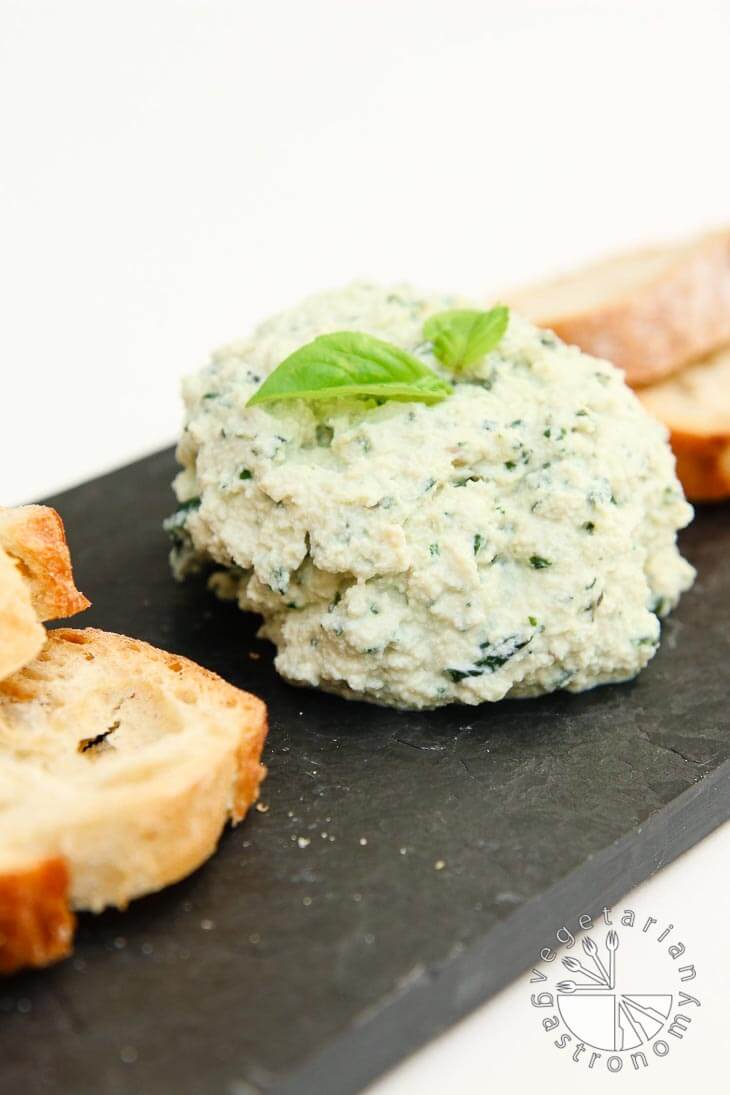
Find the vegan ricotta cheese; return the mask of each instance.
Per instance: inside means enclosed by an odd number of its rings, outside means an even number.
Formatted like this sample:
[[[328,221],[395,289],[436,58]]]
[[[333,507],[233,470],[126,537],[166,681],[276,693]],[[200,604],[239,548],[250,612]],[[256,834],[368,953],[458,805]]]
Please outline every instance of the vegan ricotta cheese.
[[[208,567],[215,592],[264,617],[261,634],[277,645],[276,668],[289,681],[400,708],[432,708],[451,703],[473,704],[564,689],[574,692],[634,677],[656,653],[661,621],[693,581],[694,569],[679,555],[675,533],[693,517],[676,477],[665,428],[649,417],[616,368],[563,343],[513,313],[499,346],[461,373],[443,368],[422,332],[427,317],[465,303],[452,297],[423,295],[410,288],[359,284],[318,296],[260,326],[251,337],[217,352],[208,366],[183,382],[187,418],[177,454],[182,467],[174,486],[181,507],[166,523],[173,537],[172,565],[178,577]],[[411,352],[453,385],[453,394],[434,405],[355,398],[313,402],[297,399],[246,407],[264,379],[292,352],[321,334],[343,330],[367,333]]]

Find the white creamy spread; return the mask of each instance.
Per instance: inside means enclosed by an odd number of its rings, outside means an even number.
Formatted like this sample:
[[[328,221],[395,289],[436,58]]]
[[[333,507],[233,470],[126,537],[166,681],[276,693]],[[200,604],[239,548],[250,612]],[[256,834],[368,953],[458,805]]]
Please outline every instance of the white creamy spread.
[[[290,681],[398,707],[417,708],[539,694],[561,688],[575,692],[637,675],[657,650],[661,618],[693,582],[694,570],[678,553],[675,533],[693,517],[676,477],[664,427],[649,417],[614,366],[586,355],[513,314],[499,346],[461,376],[443,369],[423,340],[424,318],[463,301],[359,283],[337,292],[319,295],[261,325],[250,338],[217,352],[208,366],[183,383],[187,420],[177,454],[183,468],[174,485],[182,507],[169,523],[176,541],[172,560],[178,575],[213,563],[212,587],[265,619],[260,633],[277,644],[276,669]],[[264,378],[290,353],[321,334],[340,330],[363,331],[411,351],[454,385],[454,394],[435,405],[355,400],[312,403],[299,400],[245,407]]]

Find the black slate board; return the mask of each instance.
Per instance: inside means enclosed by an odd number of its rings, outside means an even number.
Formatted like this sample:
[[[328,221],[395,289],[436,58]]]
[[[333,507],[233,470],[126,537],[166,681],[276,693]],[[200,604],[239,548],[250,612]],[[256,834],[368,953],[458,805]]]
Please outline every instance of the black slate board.
[[[586,693],[421,714],[395,712],[288,687],[272,671],[270,646],[255,640],[255,620],[217,602],[196,585],[176,586],[169,577],[161,519],[171,508],[172,454],[168,450],[51,499],[65,517],[79,584],[95,605],[80,622],[128,633],[192,657],[267,700],[271,722],[263,800],[271,807],[224,836],[219,854],[191,878],[130,908],[129,912],[82,917],[74,959],[45,972],[16,977],[0,986],[0,1091],[17,1093],[242,1095],[261,1090],[321,1094],[353,1092],[525,970],[558,926],[614,900],[686,849],[730,815],[730,740],[727,698],[730,681],[730,509],[705,508],[683,538],[683,548],[700,571],[699,583],[667,624],[660,654],[636,682]]]

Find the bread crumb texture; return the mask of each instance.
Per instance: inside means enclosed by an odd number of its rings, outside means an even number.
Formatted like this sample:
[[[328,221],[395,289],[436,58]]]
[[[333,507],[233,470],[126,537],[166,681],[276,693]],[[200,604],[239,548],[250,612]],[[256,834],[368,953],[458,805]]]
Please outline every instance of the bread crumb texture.
[[[45,630],[39,622],[32,603],[30,591],[14,560],[0,546],[0,679],[12,674],[36,656],[41,649],[45,640]]]
[[[226,820],[238,823],[256,798],[265,770],[259,761],[266,733],[265,705],[184,658],[160,651],[140,641],[95,630],[53,630],[37,659],[0,683],[0,894],[5,894],[0,966],[17,964],[15,938],[25,921],[42,925],[49,907],[44,896],[54,894],[50,907],[60,908],[61,876],[65,877],[69,907],[98,911],[109,905],[122,907],[134,898],[174,882],[199,866],[214,850]],[[56,875],[41,871],[45,863],[55,863]]]

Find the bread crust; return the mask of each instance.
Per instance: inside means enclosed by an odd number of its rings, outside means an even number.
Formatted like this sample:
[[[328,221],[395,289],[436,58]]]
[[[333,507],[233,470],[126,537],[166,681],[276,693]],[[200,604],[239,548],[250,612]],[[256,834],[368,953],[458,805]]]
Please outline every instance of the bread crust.
[[[68,905],[69,872],[65,861],[60,858],[50,858],[24,870],[0,874],[0,974],[9,974],[25,967],[42,967],[58,961],[71,953],[75,919]]]
[[[715,502],[730,498],[730,436],[698,436],[671,430],[670,441],[677,460],[677,472],[688,500],[696,502]]]
[[[677,460],[677,471],[687,496],[691,501],[704,502],[730,498],[730,346],[683,370],[674,377],[641,389],[637,393],[647,411],[666,425],[670,432],[670,441]]]
[[[259,760],[268,728],[264,703],[188,660],[154,648],[141,641],[92,629],[60,629],[50,632],[46,646],[35,661],[0,685],[0,732],[6,705],[24,707],[16,726],[32,723],[34,705],[59,706],[57,688],[65,689],[72,703],[59,714],[64,730],[75,703],[91,701],[100,680],[106,721],[98,722],[99,707],[93,709],[92,722],[101,726],[121,720],[119,761],[98,753],[78,763],[84,767],[79,786],[64,787],[54,772],[32,770],[52,805],[35,824],[35,832],[18,837],[13,868],[30,870],[46,859],[60,859],[68,865],[68,903],[72,909],[98,911],[110,905],[124,908],[130,900],[173,883],[197,868],[215,849],[227,820],[236,825],[255,801],[266,770]],[[85,731],[73,726],[62,746],[73,755],[85,752],[83,737],[75,748],[76,738]],[[144,739],[142,745],[122,747],[122,735],[132,733],[136,719]],[[141,716],[132,705],[148,703]],[[11,758],[6,764],[24,767]]]
[[[595,356],[606,358],[625,371],[627,381],[633,385],[644,385],[669,375],[730,341],[730,229],[704,236],[689,244],[666,249],[666,260],[658,271],[643,282],[617,289],[601,303],[572,311],[568,305],[559,313],[551,312],[540,299],[540,288],[507,294],[507,301],[539,325],[550,328],[564,340]],[[580,274],[546,284],[547,291],[563,285],[566,296],[570,296],[570,285],[592,277],[593,268],[587,268]],[[634,260],[640,261],[648,252],[626,255],[627,272]],[[651,255],[662,253],[657,248]]]
[[[68,618],[88,608],[91,602],[75,587],[70,556],[62,518],[53,508],[39,505],[29,505],[10,508],[0,507],[0,545],[16,562],[29,587],[34,608],[40,621]]]

